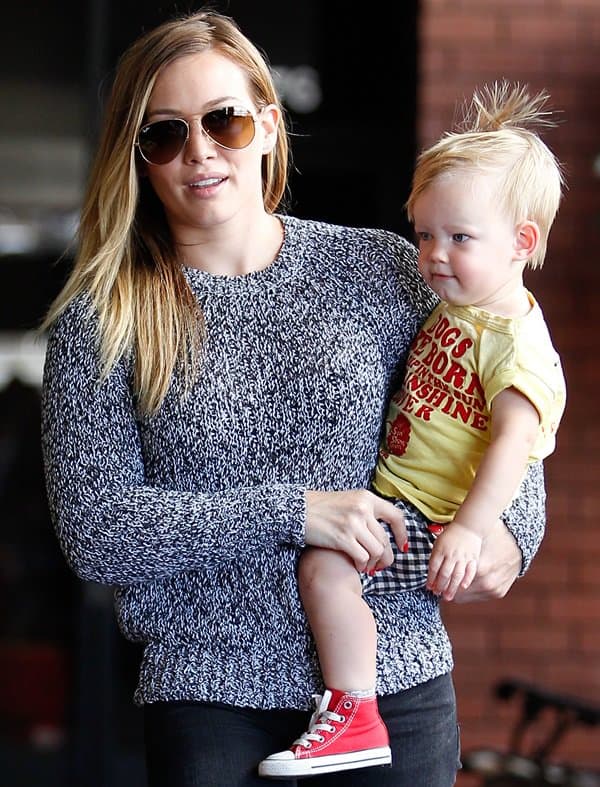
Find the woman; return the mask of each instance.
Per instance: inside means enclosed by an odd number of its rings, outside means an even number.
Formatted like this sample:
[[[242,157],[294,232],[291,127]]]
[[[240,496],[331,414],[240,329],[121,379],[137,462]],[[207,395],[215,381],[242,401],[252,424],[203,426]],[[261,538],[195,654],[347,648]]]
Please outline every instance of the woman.
[[[132,45],[119,65],[83,210],[75,268],[45,321],[50,330],[43,391],[43,441],[49,501],[58,537],[71,568],[84,579],[114,585],[117,615],[124,636],[145,646],[135,700],[144,707],[149,785],[258,786],[257,762],[285,745],[305,720],[311,694],[322,689],[316,656],[297,591],[296,566],[301,549],[308,544],[343,550],[365,571],[392,562],[390,544],[378,520],[387,520],[399,541],[405,528],[394,506],[366,491],[374,465],[382,420],[393,378],[400,372],[410,341],[436,300],[419,279],[414,247],[390,232],[331,226],[276,213],[286,188],[287,141],[282,112],[265,59],[228,18],[208,10],[165,23]],[[315,784],[452,785],[459,765],[451,650],[434,593],[417,592],[370,598],[379,629],[378,675],[381,709],[392,738],[393,767],[314,779]],[[519,545],[500,522],[486,547],[478,577],[464,600],[503,595],[534,554],[544,529],[542,471],[538,465],[528,475],[518,508],[504,517]]]

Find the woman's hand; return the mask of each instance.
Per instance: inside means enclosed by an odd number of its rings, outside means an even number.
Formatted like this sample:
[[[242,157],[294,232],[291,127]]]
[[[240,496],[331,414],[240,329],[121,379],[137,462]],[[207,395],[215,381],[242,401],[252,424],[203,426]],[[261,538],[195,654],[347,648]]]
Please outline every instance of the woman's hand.
[[[483,540],[480,535],[464,525],[455,518],[449,526],[445,527],[434,543],[429,562],[429,567],[426,587],[447,601],[453,600],[459,588],[467,589],[477,575],[477,568],[481,553]]]
[[[522,556],[514,538],[501,520],[497,520],[493,528],[483,541],[480,558],[476,575],[472,583],[468,589],[459,589],[454,597],[454,601],[459,603],[503,598],[511,588],[521,569]]]
[[[309,491],[305,492],[306,510],[305,543],[309,545],[341,551],[348,555],[359,572],[368,572],[388,567],[393,561],[393,554],[387,533],[378,521],[380,519],[388,523],[401,550],[407,539],[403,514],[391,503],[364,489],[356,490],[327,492],[317,491]]]

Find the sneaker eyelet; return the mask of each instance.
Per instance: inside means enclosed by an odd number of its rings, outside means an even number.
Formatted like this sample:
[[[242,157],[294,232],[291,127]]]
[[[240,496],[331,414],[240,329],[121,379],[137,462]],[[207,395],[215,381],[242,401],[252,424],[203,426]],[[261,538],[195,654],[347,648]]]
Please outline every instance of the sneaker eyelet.
[[[346,722],[346,717],[344,715],[340,715],[340,723],[342,724]]]
[[[346,700],[343,705],[344,708],[347,709],[351,709],[352,707],[352,703],[350,700]]]
[[[321,743],[323,743],[325,741],[325,737],[323,736],[319,736],[318,738],[318,742]]]

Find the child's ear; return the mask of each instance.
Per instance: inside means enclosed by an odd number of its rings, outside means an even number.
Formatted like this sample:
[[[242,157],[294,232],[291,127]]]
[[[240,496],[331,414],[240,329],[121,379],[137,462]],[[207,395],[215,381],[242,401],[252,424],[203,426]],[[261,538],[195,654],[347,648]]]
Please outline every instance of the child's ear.
[[[540,232],[539,227],[535,221],[527,220],[517,225],[515,231],[515,260],[525,261],[532,257],[538,247],[540,240]]]

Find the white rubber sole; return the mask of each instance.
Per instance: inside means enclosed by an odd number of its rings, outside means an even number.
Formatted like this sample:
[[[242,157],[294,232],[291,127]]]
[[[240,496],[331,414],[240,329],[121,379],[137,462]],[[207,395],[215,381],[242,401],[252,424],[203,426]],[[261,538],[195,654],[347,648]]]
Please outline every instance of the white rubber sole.
[[[290,779],[316,775],[323,773],[335,772],[368,767],[390,765],[392,760],[390,747],[380,747],[372,749],[341,754],[298,759],[292,757],[288,759],[270,758],[263,760],[259,765],[258,770],[259,776],[269,778]]]

